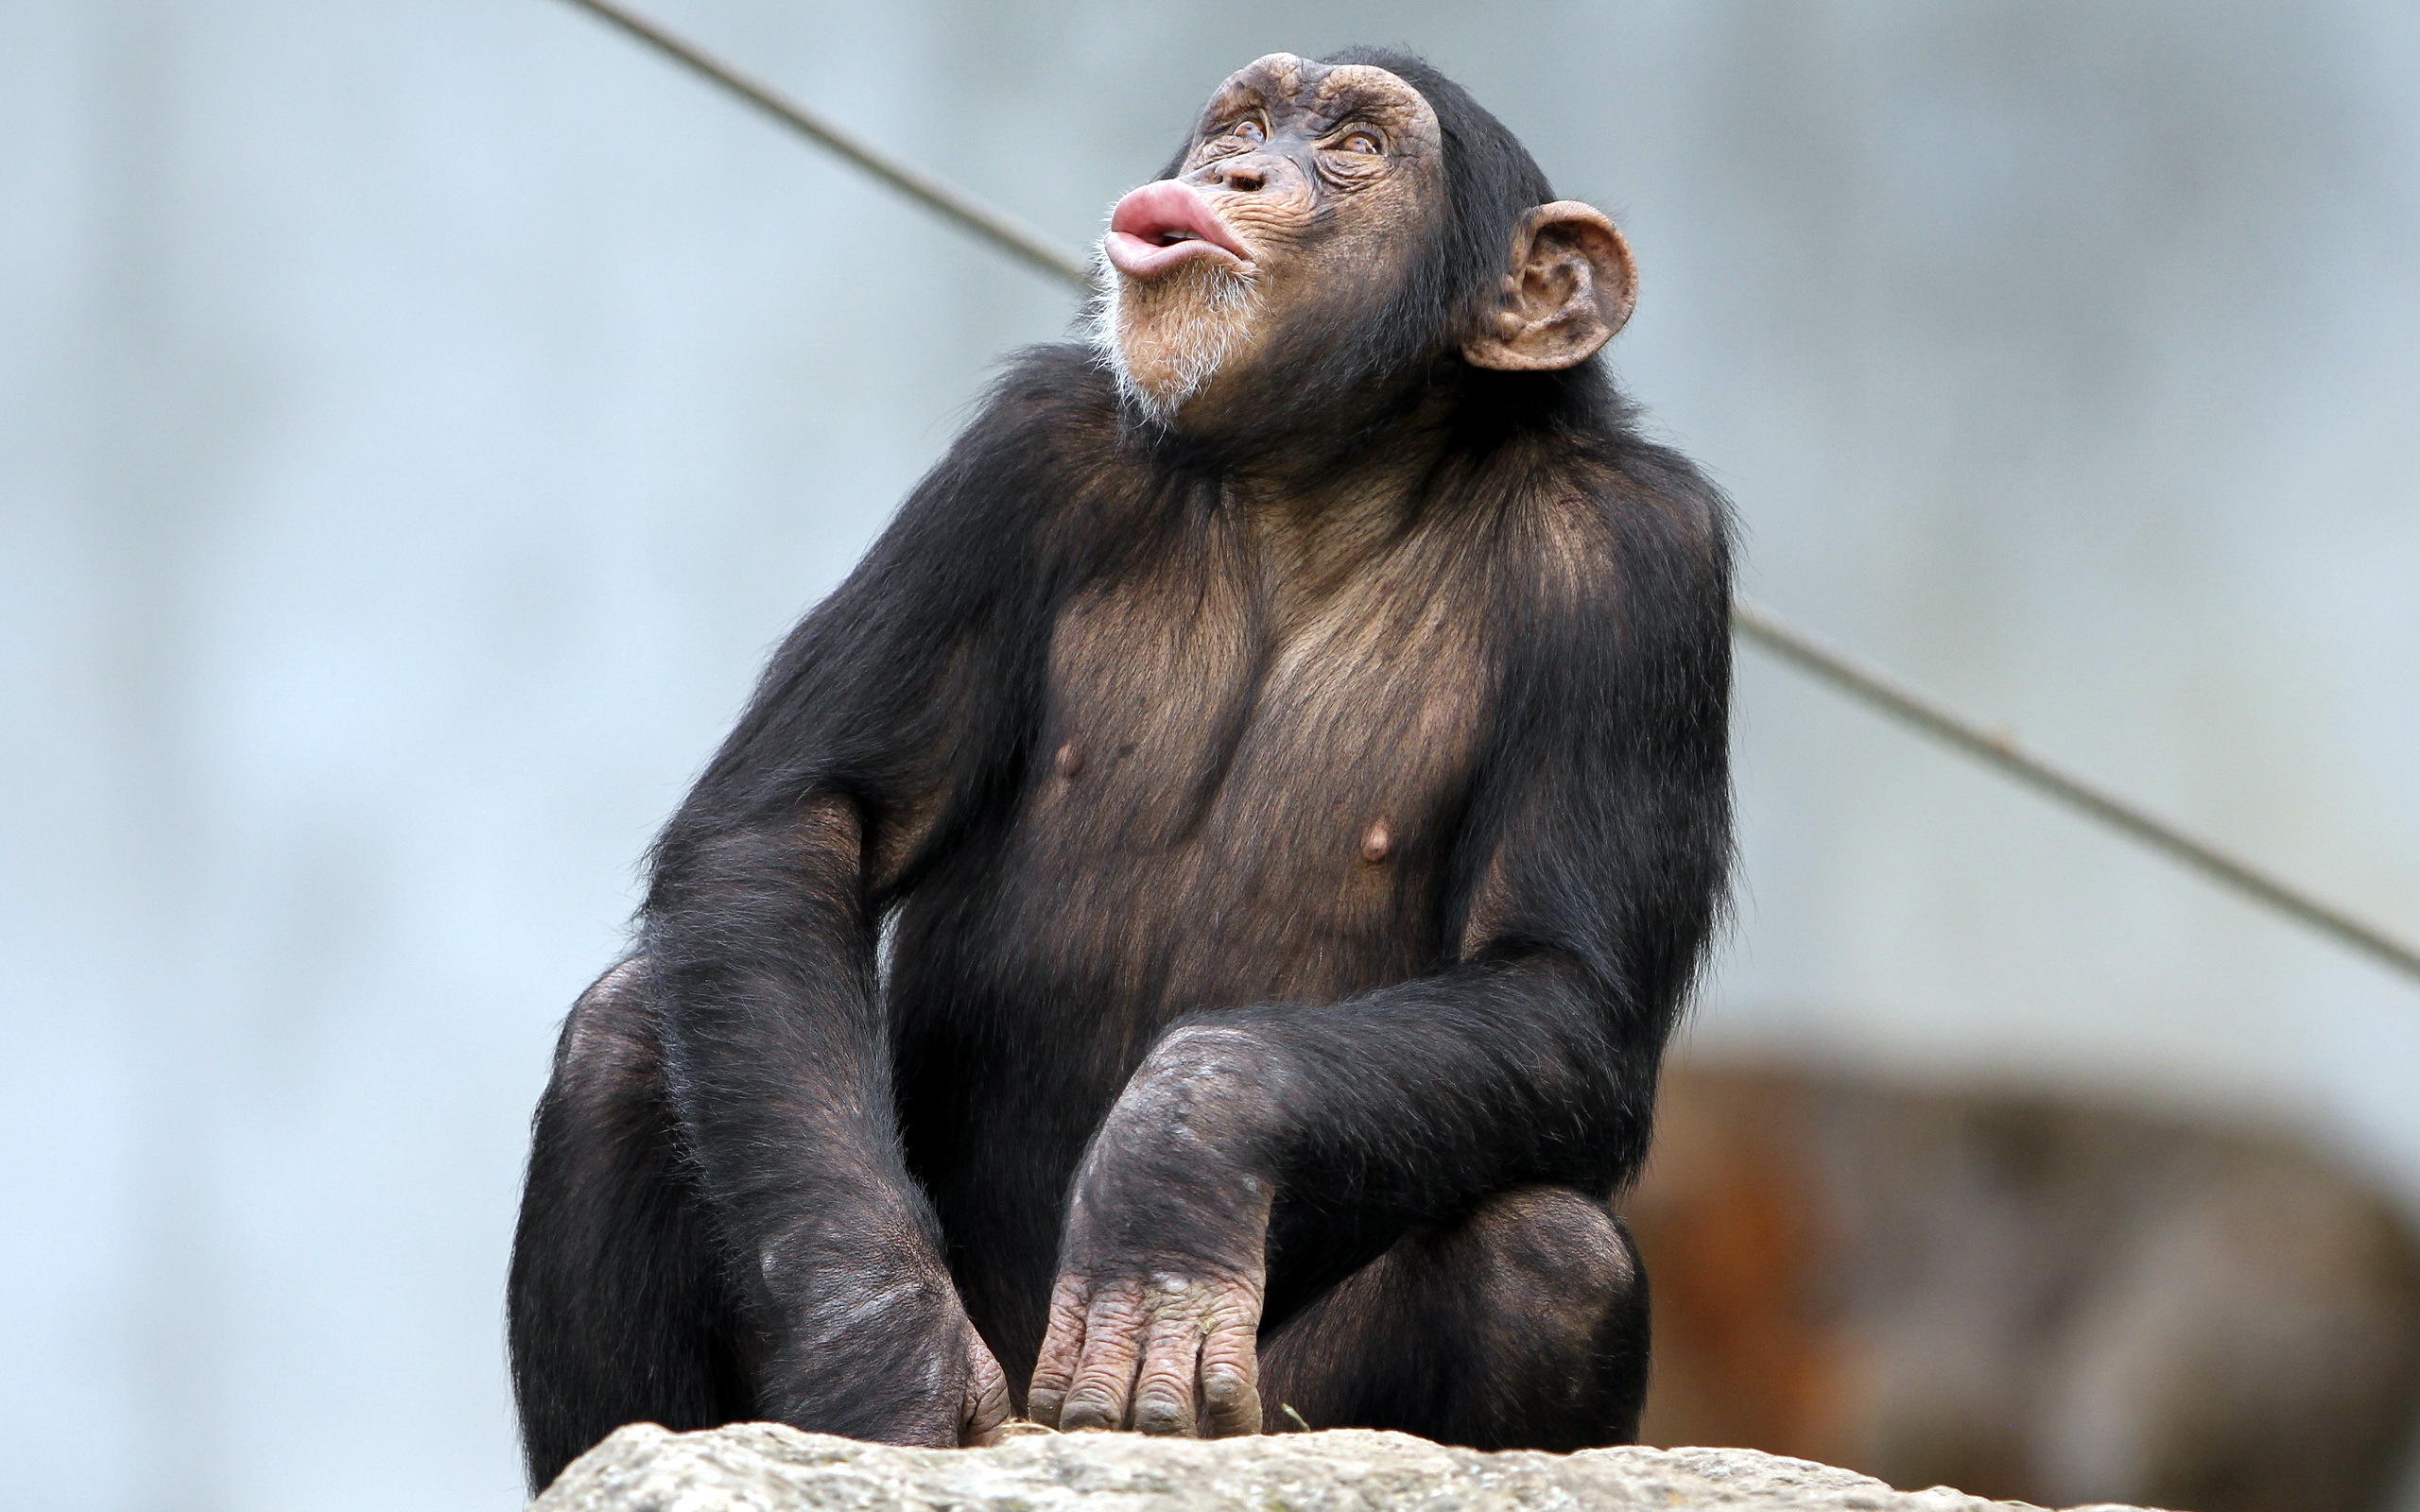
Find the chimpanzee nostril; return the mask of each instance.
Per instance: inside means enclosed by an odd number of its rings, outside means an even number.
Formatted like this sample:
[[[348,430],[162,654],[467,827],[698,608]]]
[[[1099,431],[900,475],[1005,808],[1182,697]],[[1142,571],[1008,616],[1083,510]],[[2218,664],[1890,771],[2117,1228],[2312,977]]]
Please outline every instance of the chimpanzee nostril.
[[[1260,170],[1238,165],[1225,168],[1220,173],[1224,187],[1234,192],[1244,193],[1255,192],[1264,187],[1267,181],[1267,174]]]

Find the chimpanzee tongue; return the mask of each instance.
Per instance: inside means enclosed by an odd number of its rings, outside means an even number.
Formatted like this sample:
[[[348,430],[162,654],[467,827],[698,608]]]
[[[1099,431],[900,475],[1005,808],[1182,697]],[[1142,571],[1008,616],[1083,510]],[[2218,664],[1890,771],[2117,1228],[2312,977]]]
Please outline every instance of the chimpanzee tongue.
[[[1129,193],[1115,205],[1102,248],[1112,266],[1129,277],[1152,277],[1183,262],[1201,257],[1226,257],[1242,264],[1251,261],[1247,250],[1199,192],[1181,181],[1167,180],[1147,184]]]

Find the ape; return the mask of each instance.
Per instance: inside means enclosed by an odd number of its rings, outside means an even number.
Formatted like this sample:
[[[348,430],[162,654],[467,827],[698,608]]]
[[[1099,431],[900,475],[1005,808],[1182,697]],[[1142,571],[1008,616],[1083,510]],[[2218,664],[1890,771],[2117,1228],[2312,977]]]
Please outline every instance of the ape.
[[[1634,277],[1623,239],[1595,209],[1555,199],[1527,150],[1459,88],[1416,59],[1361,49],[1321,63],[1272,54],[1220,88],[1176,163],[1114,210],[1091,339],[1027,352],[854,575],[788,637],[743,717],[657,843],[634,951],[573,1007],[537,1122],[509,1298],[514,1372],[533,1482],[630,1419],[688,1428],[750,1418],[903,1444],[981,1442],[1019,1405],[1045,1425],[1220,1435],[1301,1425],[1395,1427],[1458,1444],[1569,1449],[1630,1436],[1645,1387],[1645,1279],[1608,1201],[1644,1157],[1662,1048],[1717,914],[1728,858],[1726,506],[1684,459],[1641,438],[1594,355],[1630,313]]]
[[[1701,1060],[1666,1075],[1654,1158],[1625,1203],[1643,1252],[1669,1279],[1655,1294],[1656,1388],[1641,1430],[1653,1443],[1740,1445],[1846,1466],[1903,1486],[1945,1484],[2050,1508],[2111,1503],[2217,1512],[2379,1512],[2409,1505],[2410,1454],[2420,1398],[2420,1236],[2373,1181],[2273,1127],[2124,1111],[2075,1095]]]

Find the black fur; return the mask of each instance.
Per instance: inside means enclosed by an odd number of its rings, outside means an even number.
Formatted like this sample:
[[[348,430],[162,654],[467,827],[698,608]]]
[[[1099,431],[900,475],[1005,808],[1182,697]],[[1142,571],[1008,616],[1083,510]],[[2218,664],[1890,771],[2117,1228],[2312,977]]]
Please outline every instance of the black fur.
[[[1727,864],[1728,527],[1723,501],[1682,457],[1641,439],[1599,361],[1548,374],[1484,371],[1461,361],[1459,338],[1499,280],[1519,215],[1552,194],[1504,127],[1417,59],[1357,50],[1419,87],[1442,119],[1449,205],[1414,273],[1378,313],[1300,335],[1285,392],[1252,434],[1183,441],[1125,412],[1094,354],[1073,344],[1026,352],[857,570],[781,646],[744,716],[658,841],[633,962],[576,1007],[540,1116],[510,1291],[514,1370],[533,1485],[627,1419],[689,1426],[752,1417],[890,1441],[954,1443],[959,1305],[1022,1389],[1041,1337],[1071,1171],[1128,1074],[1176,1023],[1239,1027],[1289,1073],[1285,1117],[1244,1153],[1276,1182],[1264,1341],[1300,1328],[1358,1341],[1357,1383],[1302,1386],[1354,1419],[1476,1441],[1564,1448],[1628,1435],[1645,1374],[1643,1295],[1634,1264],[1574,1258],[1565,1292],[1612,1285],[1563,1421],[1437,1407],[1409,1383],[1525,1368],[1469,1345],[1480,1302],[1457,1286],[1391,1282],[1396,1311],[1351,1332],[1318,1309],[1380,1256],[1443,1255],[1498,1194],[1543,1186],[1598,1205],[1633,1177],[1647,1148],[1659,1058],[1717,917]],[[1433,661],[1392,662],[1387,695],[1357,697],[1351,668],[1299,717],[1272,711],[1284,627],[1235,563],[1254,549],[1221,500],[1227,465],[1281,445],[1308,485],[1347,476],[1380,446],[1431,458],[1392,548],[1407,565],[1389,592],[1454,607]],[[1357,869],[1360,796],[1392,793],[1400,849],[1383,874]],[[1404,721],[1431,700],[1469,703],[1477,724],[1429,749]],[[1070,680],[1093,644],[1114,685]],[[1178,735],[1121,734],[1119,709]],[[1076,776],[1052,764],[1064,744],[1084,751]]]

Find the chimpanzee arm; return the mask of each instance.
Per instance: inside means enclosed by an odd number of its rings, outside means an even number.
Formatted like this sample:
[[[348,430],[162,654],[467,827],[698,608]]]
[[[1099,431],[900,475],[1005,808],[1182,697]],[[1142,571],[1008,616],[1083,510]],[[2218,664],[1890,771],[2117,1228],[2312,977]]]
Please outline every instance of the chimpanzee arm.
[[[1205,1015],[1177,1026],[1154,1047],[1095,1137],[1075,1180],[1061,1278],[1032,1395],[1036,1417],[1062,1424],[1184,1431],[1238,1432],[1256,1426],[1253,1351],[1271,1232],[1373,1252],[1408,1223],[1444,1217],[1491,1191],[1535,1180],[1607,1194],[1634,1175],[1647,1149],[1659,1059],[1716,916],[1728,859],[1728,565],[1720,503],[1680,465],[1651,453],[1604,507],[1618,528],[1606,552],[1550,550],[1531,588],[1503,608],[1497,728],[1457,856],[1456,958],[1437,972],[1327,1007],[1264,1005]]]
[[[992,405],[917,490],[857,572],[802,624],[776,656],[745,715],[657,844],[641,929],[673,1107],[737,1297],[770,1351],[755,1374],[759,1411],[801,1427],[879,1440],[954,1445],[1006,1416],[997,1367],[968,1324],[942,1259],[936,1223],[902,1160],[877,975],[878,910],[885,895],[997,788],[1027,745],[1036,606],[1050,591],[1037,561],[1033,521],[1051,496],[1058,472],[1013,372]]]
[[[1694,475],[1683,472],[1661,491],[1624,499],[1616,554],[1595,581],[1547,582],[1512,608],[1495,740],[1461,845],[1456,962],[1438,972],[1322,1010],[1262,1006],[1213,1017],[1198,1032],[1270,1047],[1286,1093],[1270,1151],[1282,1206],[1304,1208],[1320,1225],[1361,1223],[1379,1228],[1436,1217],[1493,1190],[1526,1180],[1565,1184],[1606,1195],[1634,1177],[1648,1149],[1659,1060],[1717,919],[1731,855],[1728,732],[1730,580],[1718,504],[1679,491]]]

